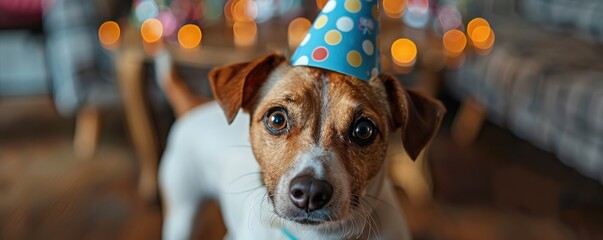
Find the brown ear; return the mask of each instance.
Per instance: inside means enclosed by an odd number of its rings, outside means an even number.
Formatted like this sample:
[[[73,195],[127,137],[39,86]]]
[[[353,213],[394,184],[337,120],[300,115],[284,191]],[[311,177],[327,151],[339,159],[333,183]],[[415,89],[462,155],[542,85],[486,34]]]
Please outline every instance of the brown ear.
[[[436,100],[411,90],[406,90],[402,88],[398,80],[391,76],[382,74],[378,77],[383,81],[389,100],[393,129],[402,128],[402,139],[405,150],[410,157],[415,160],[421,152],[435,135],[441,123],[441,121],[446,111],[442,104]]]
[[[223,110],[229,123],[232,123],[240,108],[248,109],[257,91],[267,79],[270,72],[286,59],[280,54],[273,53],[257,59],[250,62],[234,64],[215,68],[208,74],[213,95]]]

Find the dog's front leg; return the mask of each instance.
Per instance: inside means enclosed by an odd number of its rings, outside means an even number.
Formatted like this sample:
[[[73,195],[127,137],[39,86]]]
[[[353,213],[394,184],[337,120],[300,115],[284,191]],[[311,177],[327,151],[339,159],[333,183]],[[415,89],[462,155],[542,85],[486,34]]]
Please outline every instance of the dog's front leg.
[[[197,171],[196,156],[192,150],[191,141],[188,141],[188,133],[184,131],[176,124],[170,135],[170,140],[165,153],[161,161],[159,172],[159,180],[163,206],[164,208],[163,239],[170,240],[180,240],[189,239],[192,231],[192,226],[198,206],[204,195],[203,184]]]

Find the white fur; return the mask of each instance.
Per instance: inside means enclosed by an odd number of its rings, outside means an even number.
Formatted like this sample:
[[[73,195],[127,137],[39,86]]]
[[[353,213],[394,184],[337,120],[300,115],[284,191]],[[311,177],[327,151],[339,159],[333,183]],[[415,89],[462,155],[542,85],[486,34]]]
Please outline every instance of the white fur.
[[[361,219],[348,220],[341,224],[330,225],[326,227],[306,226],[282,220],[274,215],[272,205],[266,196],[266,190],[261,184],[260,168],[253,155],[249,140],[249,116],[241,112],[229,127],[222,111],[215,102],[197,107],[178,120],[171,131],[166,151],[161,162],[159,177],[164,202],[167,206],[163,229],[163,238],[170,240],[189,239],[196,210],[201,201],[214,198],[219,201],[228,232],[226,239],[240,240],[253,239],[287,239],[280,227],[285,227],[299,239],[340,239],[344,234],[353,239],[363,230],[365,236],[367,231],[371,231],[370,239],[410,239],[409,234],[391,183],[385,176],[386,168],[382,169],[380,174],[372,180],[367,189],[372,195],[377,196],[380,200],[367,199],[375,212],[369,212],[373,225],[362,230],[363,226]],[[324,174],[324,163],[302,160],[299,167],[294,168],[312,167],[319,173]],[[317,147],[306,154],[333,154]],[[331,167],[334,172],[343,171],[343,166],[335,160]],[[300,159],[311,159],[301,155]]]

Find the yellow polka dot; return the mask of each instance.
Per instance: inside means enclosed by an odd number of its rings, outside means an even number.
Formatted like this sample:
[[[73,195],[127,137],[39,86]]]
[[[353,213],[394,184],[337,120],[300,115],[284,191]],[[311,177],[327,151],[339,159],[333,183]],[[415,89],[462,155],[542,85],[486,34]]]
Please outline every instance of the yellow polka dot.
[[[361,4],[359,0],[346,0],[345,4],[344,5],[346,10],[351,13],[357,13],[361,8]]]
[[[379,16],[379,9],[377,5],[376,5],[374,6],[373,6],[372,10],[372,14],[374,19],[376,20],[380,19],[378,18]]]
[[[322,15],[316,19],[314,27],[316,28],[314,29],[320,29],[325,26],[328,20],[327,16],[326,15]]]
[[[347,53],[347,60],[350,65],[354,67],[359,67],[362,63],[362,58],[360,54],[357,51],[353,50]]]
[[[329,44],[330,45],[336,45],[340,43],[342,38],[342,37],[341,33],[337,30],[329,30],[325,35],[325,42]]]

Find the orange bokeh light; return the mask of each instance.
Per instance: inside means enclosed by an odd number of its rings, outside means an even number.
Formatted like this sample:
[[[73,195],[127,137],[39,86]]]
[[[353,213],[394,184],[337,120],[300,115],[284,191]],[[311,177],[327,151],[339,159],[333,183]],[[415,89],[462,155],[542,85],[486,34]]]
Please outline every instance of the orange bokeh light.
[[[316,4],[318,8],[322,10],[322,9],[326,4],[329,1],[327,0],[316,0]]]
[[[288,42],[291,49],[293,49],[297,47],[301,42],[310,28],[311,27],[311,23],[308,19],[301,17],[295,19],[289,24],[288,29]]]
[[[494,31],[491,30],[493,29],[488,28],[487,38],[483,41],[480,42],[476,41],[473,42],[474,47],[480,50],[478,53],[488,53],[492,48],[494,44],[495,40],[495,36]],[[482,30],[480,31],[484,31],[486,30]],[[480,38],[483,36],[479,36]],[[477,28],[476,31],[478,30]]]
[[[491,28],[489,23],[485,19],[481,18],[476,18],[471,20],[467,26],[467,33],[473,45],[478,51],[478,53],[485,53],[489,52],[492,48],[494,44],[495,40],[495,36],[494,32]]]
[[[151,18],[144,21],[140,29],[143,40],[149,43],[153,43],[156,42],[160,40],[163,34],[163,26],[161,22],[157,19],[153,18]]]
[[[417,48],[414,42],[409,39],[403,38],[395,40],[391,47],[391,54],[393,59],[395,63],[401,66],[411,66],[415,62],[417,54]]]
[[[257,31],[257,24],[253,21],[236,21],[233,26],[233,30],[235,45],[240,46],[251,46],[256,43]]]
[[[486,20],[482,18],[474,18],[468,23],[467,27],[467,31],[468,37],[472,40],[474,39],[473,34],[476,28],[484,26],[489,28],[490,26],[487,20]]]
[[[442,40],[443,40],[443,45],[447,52],[454,54],[460,54],[465,49],[467,42],[465,35],[462,31],[456,29],[452,29],[445,33]]]
[[[491,31],[490,27],[486,26],[478,26],[480,27],[476,27],[471,33],[473,42],[476,43],[482,43],[488,40],[492,31]]]
[[[400,18],[403,14],[405,9],[406,3],[407,0],[383,0],[383,8],[385,13],[388,17],[395,18]]]
[[[112,21],[106,21],[100,26],[98,30],[98,34],[99,40],[103,46],[109,46],[113,45],[117,43],[120,37],[120,28],[118,24],[116,22]]]
[[[182,26],[178,32],[178,41],[180,45],[184,48],[189,49],[196,47],[199,45],[202,39],[202,34],[201,29],[196,25],[192,24],[189,24]]]
[[[255,2],[254,1],[246,0],[237,0],[233,3],[232,7],[231,12],[232,10],[232,16],[235,21],[254,21],[257,16],[257,6]]]
[[[233,0],[229,0],[225,3],[224,8],[224,15],[228,22],[230,22],[234,21],[232,13],[232,10],[234,2]]]

